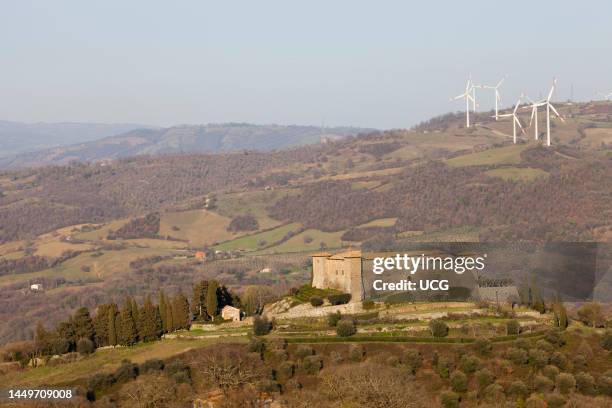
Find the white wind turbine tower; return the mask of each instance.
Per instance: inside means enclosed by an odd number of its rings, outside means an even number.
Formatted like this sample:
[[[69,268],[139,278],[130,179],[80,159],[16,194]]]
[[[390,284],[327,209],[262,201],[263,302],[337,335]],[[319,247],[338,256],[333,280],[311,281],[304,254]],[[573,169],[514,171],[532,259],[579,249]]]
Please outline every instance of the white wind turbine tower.
[[[547,146],[551,146],[550,127],[550,115],[551,109],[556,116],[564,122],[563,118],[554,107],[550,102],[556,86],[556,78],[553,78],[553,82],[547,98],[544,103],[547,109],[546,113],[547,123],[547,140],[546,142]]]
[[[521,123],[517,115],[517,111],[519,107],[523,97],[523,95],[521,95],[518,100],[514,108],[513,112],[508,114],[498,115],[498,117],[512,117],[513,123],[513,141],[515,145],[517,142],[517,128],[516,130],[517,125],[518,125],[522,133],[525,134],[525,132]]]
[[[531,108],[532,111],[529,126],[530,127],[534,124],[534,138],[536,141],[539,139],[538,120],[538,108],[546,105],[546,100],[539,101],[534,103],[530,98],[527,97],[531,105],[524,108],[525,109]]]
[[[466,84],[465,92],[462,94],[450,99],[452,101],[461,99],[465,98],[466,104],[466,127],[469,128],[470,126],[470,101],[472,101],[474,105],[475,110],[475,99],[473,95],[472,96],[473,90],[473,86],[472,81],[470,76]]]
[[[498,116],[498,112],[499,104],[501,104],[501,98],[499,90],[500,87],[506,78],[507,77],[503,77],[495,86],[490,86],[486,85],[482,87],[485,89],[490,89],[494,90],[495,100],[495,120],[498,120],[499,114]]]

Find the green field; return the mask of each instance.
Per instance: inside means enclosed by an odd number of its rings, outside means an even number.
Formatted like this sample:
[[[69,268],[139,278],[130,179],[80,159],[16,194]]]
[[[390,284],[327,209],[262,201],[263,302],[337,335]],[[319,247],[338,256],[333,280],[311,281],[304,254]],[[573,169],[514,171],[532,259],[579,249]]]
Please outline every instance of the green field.
[[[313,251],[319,250],[321,247],[321,243],[325,243],[327,248],[338,248],[342,247],[342,241],[340,238],[345,231],[331,232],[325,232],[313,229],[309,229],[276,246],[260,251],[261,254],[266,254],[290,252]]]
[[[229,232],[228,229],[231,219],[214,212],[200,209],[187,211],[166,213],[162,215],[160,223],[160,235],[165,236],[167,235],[179,239],[188,241],[192,246],[205,246],[235,238],[236,234]]]
[[[378,219],[359,225],[358,228],[379,227],[390,227],[396,224],[397,218],[381,218],[383,219]]]
[[[490,170],[485,172],[486,175],[492,177],[498,177],[507,180],[521,181],[526,182],[530,182],[542,177],[547,177],[549,174],[545,171],[540,169],[534,168],[526,168],[509,167],[505,168],[501,168]]]
[[[453,167],[471,166],[480,165],[507,164],[516,164],[521,162],[521,158],[520,154],[529,146],[526,143],[485,150],[481,152],[473,153],[453,158],[446,161],[447,164]]]
[[[258,221],[260,229],[267,229],[272,228],[282,223],[269,217],[266,208],[274,204],[275,201],[288,194],[296,194],[300,190],[290,189],[278,189],[273,190],[253,191],[227,194],[219,196],[217,200],[217,208],[215,211],[222,215],[231,219],[236,216],[249,214],[255,217]]]
[[[240,249],[248,251],[254,251],[261,247],[269,246],[282,240],[282,239],[287,233],[298,230],[301,226],[299,223],[291,223],[270,230],[255,234],[241,237],[215,246],[215,249],[224,250],[238,250]]]

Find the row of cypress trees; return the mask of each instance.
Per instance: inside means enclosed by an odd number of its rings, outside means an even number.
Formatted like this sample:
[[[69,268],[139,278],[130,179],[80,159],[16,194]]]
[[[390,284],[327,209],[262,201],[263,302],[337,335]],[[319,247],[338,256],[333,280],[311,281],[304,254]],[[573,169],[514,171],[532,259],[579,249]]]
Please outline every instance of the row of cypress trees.
[[[165,333],[189,328],[192,320],[206,321],[215,319],[223,306],[237,304],[240,299],[232,296],[225,286],[221,286],[215,281],[202,281],[194,286],[192,305],[181,292],[171,297],[160,291],[158,303],[154,304],[149,295],[140,307],[132,297],[127,297],[120,306],[115,303],[108,303],[99,305],[93,318],[86,307],[79,308],[74,314],[57,326],[55,330],[47,331],[41,323],[38,324],[35,335],[37,353],[43,355],[61,354],[78,350],[81,345],[91,343],[91,347],[99,347],[121,345],[130,346],[140,341],[145,342],[157,340]]]

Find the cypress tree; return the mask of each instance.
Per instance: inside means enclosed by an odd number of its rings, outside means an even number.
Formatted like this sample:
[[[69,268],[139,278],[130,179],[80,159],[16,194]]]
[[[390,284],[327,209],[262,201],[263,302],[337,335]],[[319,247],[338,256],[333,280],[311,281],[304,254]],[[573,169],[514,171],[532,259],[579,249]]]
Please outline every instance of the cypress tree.
[[[173,326],[175,330],[184,329],[188,329],[190,325],[189,310],[190,310],[189,303],[186,297],[181,293],[179,293],[174,297],[172,311],[173,309]]]
[[[160,338],[164,332],[162,323],[160,310],[158,306],[154,306],[155,312],[155,320],[156,334],[157,338]]]
[[[108,323],[107,321],[108,329],[108,344],[115,347],[118,343],[117,323],[118,321],[118,309],[117,305],[113,303],[109,305],[108,318]]]
[[[134,298],[130,299],[131,306],[131,310],[132,314],[136,327],[138,335],[138,339],[141,340],[142,338],[141,334],[142,330],[142,321],[141,312],[139,308],[137,303]]]
[[[175,330],[174,317],[173,304],[169,300],[166,304],[166,324],[165,331],[167,332],[171,332]]]
[[[199,320],[206,319],[207,316],[206,311],[206,300],[208,284],[208,281],[204,280],[194,286],[193,291],[193,296],[191,306],[191,311],[194,317],[194,319]]]
[[[159,290],[159,314],[160,314],[162,330],[167,333],[169,327],[167,319],[168,312],[167,309],[167,300],[163,290]]]
[[[207,290],[206,299],[206,310],[211,319],[218,315],[218,300],[217,296],[218,282],[214,281],[209,282]]]
[[[95,339],[94,338],[95,332],[92,319],[91,318],[88,309],[85,307],[80,307],[75,313],[73,321],[76,341],[77,341],[83,338],[91,340]]]
[[[131,345],[137,342],[138,336],[137,328],[136,323],[132,314],[132,307],[131,300],[127,298],[120,312],[119,321],[119,342],[123,345]]]
[[[140,335],[142,341],[152,341],[158,338],[158,332],[157,315],[155,306],[153,305],[149,296],[146,297],[145,302],[141,311],[141,330]]]
[[[109,318],[108,316],[111,310],[111,304],[103,304],[98,306],[96,313],[92,320],[93,320],[93,324],[95,333],[95,343],[96,347],[100,347],[109,345],[109,335],[108,331],[109,327]]]
[[[71,315],[68,320],[59,324],[57,329],[59,340],[65,344],[64,352],[73,351],[76,349],[76,344],[77,340],[73,318]]]

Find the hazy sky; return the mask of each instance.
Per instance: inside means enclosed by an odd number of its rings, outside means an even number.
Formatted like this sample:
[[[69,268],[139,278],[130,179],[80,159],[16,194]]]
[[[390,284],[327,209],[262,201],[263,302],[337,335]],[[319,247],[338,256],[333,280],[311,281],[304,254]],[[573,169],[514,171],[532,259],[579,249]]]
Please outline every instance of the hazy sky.
[[[164,125],[184,123],[235,122],[301,124],[351,125],[384,128],[407,127],[431,116],[464,107],[460,102],[450,103],[448,98],[462,92],[469,72],[477,82],[494,83],[505,74],[510,75],[502,91],[503,104],[512,104],[522,90],[533,97],[546,93],[553,75],[559,78],[558,100],[568,98],[573,83],[575,99],[592,99],[597,91],[612,91],[612,1],[419,1],[417,6],[405,1],[312,0],[178,1],[52,1],[0,0],[0,119],[32,122],[46,121],[131,122]],[[482,93],[481,108],[491,108],[494,95]]]

